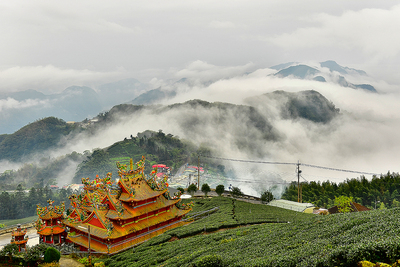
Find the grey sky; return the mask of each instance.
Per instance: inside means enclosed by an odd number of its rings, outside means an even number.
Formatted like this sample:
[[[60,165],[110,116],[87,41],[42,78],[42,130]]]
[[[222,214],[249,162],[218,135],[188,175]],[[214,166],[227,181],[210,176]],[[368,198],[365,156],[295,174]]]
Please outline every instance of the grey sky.
[[[0,91],[12,91],[32,88],[44,91],[59,91],[72,84],[94,86],[100,83],[131,77],[147,82],[155,77],[174,78],[174,70],[183,69],[198,60],[217,66],[244,66],[251,63],[256,68],[263,68],[290,61],[323,61],[331,59],[342,65],[365,70],[376,79],[398,84],[397,71],[399,59],[400,38],[398,31],[400,24],[400,4],[396,1],[232,1],[121,1],[31,1],[5,0],[0,2]]]

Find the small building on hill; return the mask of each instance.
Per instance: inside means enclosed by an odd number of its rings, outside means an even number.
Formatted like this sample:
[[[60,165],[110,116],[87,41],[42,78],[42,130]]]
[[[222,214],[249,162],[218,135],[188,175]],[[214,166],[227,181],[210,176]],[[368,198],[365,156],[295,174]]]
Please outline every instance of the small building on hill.
[[[28,240],[28,237],[25,237],[26,233],[27,233],[27,229],[22,229],[20,224],[18,224],[17,227],[18,228],[14,231],[12,231],[12,237],[11,244],[16,244],[18,247],[19,251],[22,251],[26,249],[26,244]]]
[[[298,212],[313,213],[314,208],[315,208],[314,204],[310,203],[301,203],[287,200],[281,199],[277,199],[279,200],[273,200],[268,203],[268,205],[286,209],[296,211]]]
[[[350,212],[354,212],[369,211],[370,209],[360,204],[353,202],[352,201],[350,205],[351,207]],[[339,213],[338,208],[338,206],[335,206],[328,209],[329,214],[332,214]]]

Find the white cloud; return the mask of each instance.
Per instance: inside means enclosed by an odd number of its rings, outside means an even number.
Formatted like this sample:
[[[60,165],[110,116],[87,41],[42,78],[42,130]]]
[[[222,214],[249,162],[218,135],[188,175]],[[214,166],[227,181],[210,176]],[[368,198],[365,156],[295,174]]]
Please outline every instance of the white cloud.
[[[43,107],[48,105],[49,104],[48,100],[28,99],[23,101],[19,101],[12,98],[9,98],[5,99],[0,99],[0,112],[5,112],[10,109],[22,109],[29,108],[37,106]]]
[[[235,24],[233,22],[229,21],[221,21],[215,20],[209,23],[209,27],[219,29],[228,29],[235,28]]]
[[[127,75],[123,69],[116,70],[112,72],[103,72],[93,71],[86,69],[81,70],[73,69],[64,69],[56,67],[52,65],[47,65],[45,66],[18,66],[0,70],[0,91],[16,91],[30,89],[37,89],[43,92],[59,91],[71,85],[85,85],[98,84],[104,82],[121,78]]]
[[[389,9],[363,9],[359,11],[345,11],[341,16],[336,16],[325,13],[318,14],[310,18],[310,21],[318,25],[314,26],[299,28],[290,33],[279,34],[268,39],[275,44],[282,47],[291,49],[314,48],[322,47],[327,48],[335,48],[339,47],[346,50],[360,50],[366,55],[371,56],[377,59],[383,59],[398,55],[400,50],[400,37],[395,32],[400,26],[400,4]]]

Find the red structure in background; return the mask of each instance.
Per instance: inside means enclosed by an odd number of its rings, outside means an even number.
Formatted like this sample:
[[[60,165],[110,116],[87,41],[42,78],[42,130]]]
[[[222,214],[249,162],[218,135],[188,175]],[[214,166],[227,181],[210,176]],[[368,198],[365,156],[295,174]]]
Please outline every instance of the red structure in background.
[[[12,237],[11,244],[15,244],[18,245],[19,251],[25,250],[26,246],[26,244],[29,238],[24,236],[27,232],[27,229],[21,229],[21,225],[19,224],[18,223],[17,228],[15,231],[12,231]]]
[[[36,223],[36,228],[39,235],[39,243],[60,244],[66,242],[66,238],[67,234],[61,222],[63,218],[63,214],[65,210],[65,204],[63,203],[59,206],[53,206],[54,201],[48,200],[48,207],[42,207],[39,205],[37,205],[37,214],[39,217]]]

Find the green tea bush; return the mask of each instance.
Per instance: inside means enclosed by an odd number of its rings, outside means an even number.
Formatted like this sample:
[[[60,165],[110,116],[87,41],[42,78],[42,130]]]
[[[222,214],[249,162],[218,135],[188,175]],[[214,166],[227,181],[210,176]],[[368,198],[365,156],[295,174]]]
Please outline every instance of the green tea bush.
[[[213,254],[214,255],[206,255],[201,257],[197,260],[194,262],[194,266],[197,267],[223,267],[227,265],[223,263],[223,258],[222,256]]]

